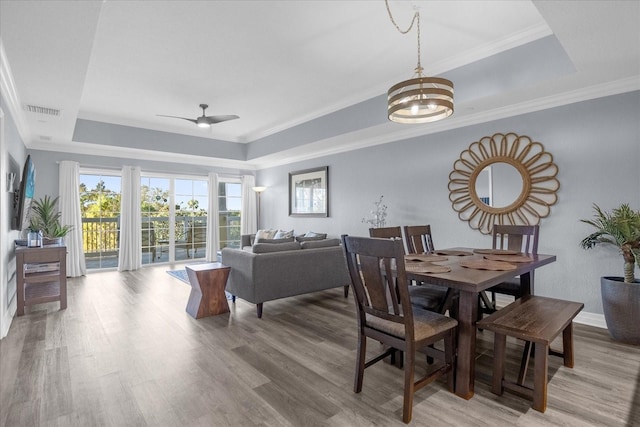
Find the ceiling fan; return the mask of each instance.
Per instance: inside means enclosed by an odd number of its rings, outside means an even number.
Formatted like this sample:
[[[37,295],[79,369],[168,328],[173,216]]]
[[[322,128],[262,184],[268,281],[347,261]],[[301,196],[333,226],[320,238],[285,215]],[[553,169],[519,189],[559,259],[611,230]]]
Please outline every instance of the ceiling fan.
[[[164,117],[177,118],[189,121],[195,123],[198,127],[207,128],[214,124],[222,122],[239,118],[239,116],[235,115],[226,115],[206,116],[205,110],[208,108],[208,104],[201,104],[198,106],[202,109],[203,115],[194,119],[187,118],[183,117],[164,115],[158,115],[156,116]]]

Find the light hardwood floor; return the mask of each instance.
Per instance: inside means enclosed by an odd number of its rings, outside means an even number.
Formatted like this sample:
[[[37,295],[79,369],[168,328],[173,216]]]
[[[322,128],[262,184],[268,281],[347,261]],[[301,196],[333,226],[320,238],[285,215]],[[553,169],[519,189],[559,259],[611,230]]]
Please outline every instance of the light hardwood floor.
[[[173,267],[165,265],[125,273],[105,272],[69,280],[68,309],[59,312],[57,302],[35,306],[23,317],[15,318],[7,337],[0,341],[0,424],[8,426],[125,426],[132,425],[183,426],[305,426],[322,425],[341,426],[402,425],[402,372],[382,362],[366,370],[362,394],[352,393],[355,361],[356,323],[352,297],[343,298],[342,288],[265,303],[263,319],[256,318],[255,306],[238,300],[229,314],[195,320],[185,312],[190,287],[164,272]],[[416,393],[412,426],[640,426],[640,348],[612,342],[604,329],[575,325],[575,369],[565,368],[559,358],[551,357],[547,412],[542,414],[531,409],[529,400],[507,393],[500,397],[490,393],[492,332],[479,332],[476,395],[468,402],[446,391],[444,378]],[[508,340],[509,373],[515,376],[522,344]],[[369,349],[377,351],[377,343],[370,342]]]

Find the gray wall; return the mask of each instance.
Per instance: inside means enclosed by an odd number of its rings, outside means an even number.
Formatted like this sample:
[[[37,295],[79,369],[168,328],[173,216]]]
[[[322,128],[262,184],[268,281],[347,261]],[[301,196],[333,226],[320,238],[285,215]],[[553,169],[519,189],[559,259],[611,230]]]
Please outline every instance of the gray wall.
[[[14,183],[14,188],[19,186],[22,170],[26,156],[26,148],[18,132],[12,116],[10,114],[3,97],[0,97],[0,109],[3,113],[3,131],[0,157],[3,164],[2,169],[3,177],[2,182],[0,207],[3,211],[2,220],[0,227],[0,261],[2,265],[0,269],[0,339],[7,333],[16,305],[16,277],[14,240],[20,238],[19,232],[11,229],[11,223],[13,215],[13,192],[6,191],[6,173],[10,171],[18,174]]]
[[[585,312],[602,313],[599,278],[604,275],[622,275],[622,260],[615,249],[600,248],[585,252],[578,245],[579,241],[591,232],[589,226],[578,221],[592,216],[592,204],[596,203],[607,210],[627,201],[634,209],[640,209],[640,91],[625,94],[588,101],[431,135],[258,171],[256,184],[269,187],[261,196],[261,227],[293,229],[298,233],[309,231],[327,232],[335,236],[345,233],[355,235],[368,235],[368,227],[360,221],[373,207],[373,202],[383,195],[388,208],[387,225],[431,224],[436,247],[442,248],[455,246],[490,247],[490,238],[470,229],[466,223],[459,220],[449,201],[448,176],[456,159],[472,142],[495,133],[515,132],[542,143],[553,156],[559,170],[558,203],[552,207],[550,217],[542,219],[539,252],[557,255],[557,262],[536,271],[536,294],[585,302]],[[288,216],[288,172],[325,165],[329,166],[329,218],[301,218]]]

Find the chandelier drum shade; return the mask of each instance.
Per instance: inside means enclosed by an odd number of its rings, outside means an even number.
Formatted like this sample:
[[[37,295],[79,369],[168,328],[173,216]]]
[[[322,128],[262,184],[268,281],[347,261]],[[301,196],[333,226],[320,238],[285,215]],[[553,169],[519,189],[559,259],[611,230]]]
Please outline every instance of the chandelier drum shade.
[[[399,123],[426,123],[440,120],[452,115],[454,110],[453,97],[453,83],[447,79],[436,77],[418,77],[401,82],[391,87],[388,92],[388,115],[390,120]]]
[[[401,30],[393,17],[387,0],[385,1],[388,14],[392,23],[401,34],[408,34],[416,23],[417,37],[417,62],[414,77],[393,85],[388,91],[388,117],[392,122],[407,124],[427,123],[437,121],[451,116],[454,111],[454,90],[452,81],[438,77],[427,77],[422,74],[424,69],[421,65],[420,20],[420,13],[416,11],[407,30]]]

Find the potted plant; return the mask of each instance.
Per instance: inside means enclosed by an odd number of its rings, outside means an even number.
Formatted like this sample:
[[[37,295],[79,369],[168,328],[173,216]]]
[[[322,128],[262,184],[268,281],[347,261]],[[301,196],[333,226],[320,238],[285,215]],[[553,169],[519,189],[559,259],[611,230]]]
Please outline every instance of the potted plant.
[[[594,204],[595,215],[593,220],[580,220],[594,227],[597,230],[582,240],[580,244],[584,249],[589,249],[601,244],[614,246],[618,248],[624,260],[624,277],[601,277],[601,289],[603,301],[603,309],[608,330],[613,338],[619,341],[632,344],[640,344],[640,280],[636,279],[634,274],[636,266],[640,267],[640,210],[636,211],[630,208],[629,204],[623,204],[609,212],[604,211]]]
[[[74,228],[70,225],[62,225],[60,222],[61,211],[60,213],[57,208],[58,197],[54,198],[45,195],[42,199],[32,201],[30,223],[29,228],[41,231],[46,243],[61,243],[62,239]]]

